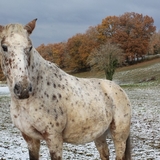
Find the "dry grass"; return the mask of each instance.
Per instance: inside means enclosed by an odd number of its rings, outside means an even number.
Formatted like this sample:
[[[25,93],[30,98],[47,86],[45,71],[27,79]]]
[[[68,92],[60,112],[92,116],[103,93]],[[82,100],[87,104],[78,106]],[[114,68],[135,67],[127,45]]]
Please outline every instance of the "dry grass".
[[[144,62],[129,66],[120,68],[117,69],[115,75],[114,73],[114,78],[113,80],[120,84],[139,84],[143,82],[144,83],[149,83],[151,82],[153,77],[155,78],[153,79],[155,84],[160,83],[160,58],[159,58]],[[103,71],[95,72],[97,73],[93,72],[89,71],[91,72],[85,72],[74,74],[74,76],[86,78],[105,78],[104,72]]]

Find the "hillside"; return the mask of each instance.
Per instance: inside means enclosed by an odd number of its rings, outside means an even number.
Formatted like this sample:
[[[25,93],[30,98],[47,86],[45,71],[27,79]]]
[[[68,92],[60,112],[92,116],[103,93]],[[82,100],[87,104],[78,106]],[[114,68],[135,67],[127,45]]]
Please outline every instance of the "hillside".
[[[156,59],[148,61],[134,65],[118,69],[114,76],[114,81],[115,81],[121,84],[135,84],[145,82],[153,82],[159,83],[160,81],[160,58],[159,58],[157,59]]]
[[[159,58],[144,62],[129,66],[120,68],[117,69],[115,74],[114,75],[113,81],[114,81],[121,85],[132,84],[140,84],[146,82],[152,82],[159,83],[160,81],[160,58]],[[84,73],[73,74],[78,77],[101,78],[105,78],[104,72],[95,72],[97,73],[89,72],[82,72]]]

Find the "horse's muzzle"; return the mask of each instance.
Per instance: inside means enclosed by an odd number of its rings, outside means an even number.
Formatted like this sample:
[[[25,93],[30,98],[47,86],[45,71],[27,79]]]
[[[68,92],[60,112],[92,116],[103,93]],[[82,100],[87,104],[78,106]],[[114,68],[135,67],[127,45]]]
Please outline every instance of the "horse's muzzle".
[[[21,99],[25,99],[29,98],[30,93],[31,95],[32,89],[32,85],[30,84],[26,86],[24,86],[20,83],[16,83],[14,87],[14,92],[16,96],[16,98]]]

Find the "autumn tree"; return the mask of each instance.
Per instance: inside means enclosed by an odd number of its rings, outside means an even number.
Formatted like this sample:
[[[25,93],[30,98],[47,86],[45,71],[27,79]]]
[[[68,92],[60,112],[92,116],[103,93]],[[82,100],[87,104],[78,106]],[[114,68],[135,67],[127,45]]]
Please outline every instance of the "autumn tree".
[[[53,57],[52,48],[52,44],[48,44],[48,45],[41,44],[40,46],[36,48],[39,53],[40,53],[43,58],[49,61],[53,62]]]
[[[64,68],[68,65],[65,63],[69,63],[67,61],[67,55],[66,46],[66,42],[59,42],[61,43],[56,43],[52,45],[52,53],[54,61],[54,63],[56,63],[60,68]]]
[[[147,54],[149,45],[150,39],[154,32],[155,32],[156,28],[153,24],[154,24],[154,19],[148,16],[144,16],[141,14],[140,14],[132,12],[130,13],[126,13],[119,18],[119,26],[117,29],[116,34],[114,37],[113,41],[119,44],[126,54],[126,56],[140,57]]]
[[[83,37],[82,42],[80,48],[79,46],[80,59],[83,63],[81,64],[83,64],[82,68],[87,69],[89,67],[87,61],[87,59],[90,54],[92,50],[99,46],[99,43],[97,41],[97,31],[95,27],[89,27],[89,28],[83,35]]]
[[[114,16],[109,16],[102,20],[102,24],[97,27],[97,30],[99,33],[98,39],[104,43],[108,40],[110,40],[114,43],[116,43],[120,45],[120,46],[124,51],[126,58],[129,57],[142,56],[146,54],[147,54],[149,45],[150,39],[154,32],[155,32],[156,28],[154,25],[154,21],[152,17],[146,16],[142,16],[144,15],[132,12],[130,13],[126,13],[118,17]]]
[[[160,31],[156,32],[152,35],[152,36],[149,43],[149,54],[159,54],[160,52]]]
[[[68,39],[66,49],[67,49],[68,61],[69,68],[73,69],[77,69],[83,65],[82,63],[83,63],[80,59],[79,47],[81,46],[83,37],[83,34],[76,34],[76,35]]]
[[[116,34],[116,30],[118,26],[119,21],[119,17],[115,16],[109,16],[102,20],[102,23],[97,26],[96,27],[98,34],[97,33],[97,38],[99,43],[104,44],[109,40],[111,40],[114,35]]]
[[[118,64],[122,63],[123,59],[122,57],[123,53],[122,49],[120,49],[118,45],[114,44],[112,44],[109,42],[107,43],[102,45],[94,50],[93,51],[90,55],[87,60],[89,64],[90,65],[92,70],[97,71],[103,70],[105,73],[106,79],[112,80],[116,69],[118,66]]]
[[[97,39],[97,29],[96,31],[95,27],[91,27],[85,32],[87,33],[81,34],[77,34],[69,39],[68,40],[66,45],[68,58],[69,66],[72,70],[80,71],[85,70],[89,67],[87,62],[86,61],[88,57],[92,50],[98,46]]]

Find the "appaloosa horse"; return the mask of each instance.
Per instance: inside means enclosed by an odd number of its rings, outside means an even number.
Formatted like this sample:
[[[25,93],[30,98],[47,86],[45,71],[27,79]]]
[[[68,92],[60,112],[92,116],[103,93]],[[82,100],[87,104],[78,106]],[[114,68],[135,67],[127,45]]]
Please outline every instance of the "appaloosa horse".
[[[129,99],[123,90],[113,82],[107,80],[78,78],[67,74],[56,66],[55,64],[43,59],[33,46],[29,36],[35,28],[36,19],[24,26],[19,24],[11,24],[4,26],[0,26],[1,58],[1,65],[3,72],[7,79],[7,81],[11,95],[11,117],[14,124],[22,133],[22,135],[28,144],[29,154],[30,160],[38,160],[39,156],[40,140],[45,140],[49,149],[51,158],[53,160],[61,160],[62,156],[63,142],[78,144],[83,144],[89,142],[94,141],[102,160],[109,160],[109,153],[106,141],[106,136],[109,129],[115,146],[117,160],[130,160],[131,158],[129,149],[130,149],[129,139],[131,119],[131,109]]]

